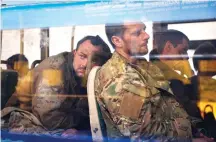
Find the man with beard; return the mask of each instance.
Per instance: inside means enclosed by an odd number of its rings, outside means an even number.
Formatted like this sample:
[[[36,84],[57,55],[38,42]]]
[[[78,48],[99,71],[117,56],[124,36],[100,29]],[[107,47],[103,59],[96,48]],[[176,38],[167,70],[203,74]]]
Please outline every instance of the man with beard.
[[[90,130],[88,106],[87,94],[86,87],[83,82],[87,70],[92,67],[96,65],[103,65],[105,61],[110,57],[106,55],[111,54],[110,50],[107,44],[98,36],[86,36],[78,42],[76,50],[72,52],[64,52],[54,56],[48,58],[43,61],[23,78],[19,81],[16,90],[16,95],[20,103],[20,108],[23,110],[28,110],[20,114],[16,114],[16,119],[9,119],[14,121],[9,123],[10,129],[15,132],[38,133],[53,132],[56,130],[67,130],[63,135],[65,136],[70,134],[70,133],[74,134],[78,130]],[[94,54],[100,55],[101,58],[100,63],[94,59]],[[40,128],[36,126],[31,123],[33,120],[38,126],[42,126]],[[6,113],[2,113],[2,118],[8,114]],[[27,112],[33,112],[30,114]],[[2,112],[7,112],[5,107],[6,110]],[[67,129],[74,129],[70,130]]]
[[[97,72],[95,80],[95,94],[106,125],[107,133],[109,140],[125,138],[134,141],[154,140],[165,141],[180,141],[185,140],[192,141],[192,136],[191,123],[188,115],[186,112],[176,100],[170,88],[168,81],[165,80],[163,74],[157,66],[142,60],[136,58],[137,55],[145,55],[148,51],[147,45],[149,37],[145,30],[145,25],[140,22],[136,22],[132,23],[125,23],[118,25],[106,25],[106,34],[115,51],[110,59]]]

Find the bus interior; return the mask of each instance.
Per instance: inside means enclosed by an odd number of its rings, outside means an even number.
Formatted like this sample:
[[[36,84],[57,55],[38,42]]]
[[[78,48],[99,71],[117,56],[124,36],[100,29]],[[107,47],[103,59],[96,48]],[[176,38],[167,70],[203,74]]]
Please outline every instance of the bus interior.
[[[85,1],[61,1],[39,2],[11,2],[2,1],[1,8],[1,84],[1,111],[5,108],[7,102],[15,91],[18,80],[21,78],[16,70],[7,69],[7,59],[11,56],[17,54],[25,55],[28,60],[28,71],[33,69],[44,60],[49,57],[65,51],[72,52],[76,47],[78,41],[86,35],[99,35],[108,45],[111,51],[114,51],[106,36],[104,27],[106,23],[119,23],[128,19],[134,21],[142,21],[147,26],[146,31],[150,36],[148,44],[148,54],[139,58],[150,61],[150,52],[157,47],[157,34],[170,29],[178,30],[184,33],[189,39],[188,59],[190,67],[192,71],[192,75],[186,77],[189,79],[195,76],[197,77],[198,72],[193,63],[194,54],[199,45],[208,42],[216,48],[216,1],[191,1],[179,0],[167,2],[155,1],[115,1],[109,0],[93,1],[87,0]],[[203,79],[200,83],[199,98],[193,100],[193,96],[189,98],[191,102],[195,102],[200,111],[201,118],[206,121],[206,125],[214,125],[214,130],[209,131],[216,131],[216,53],[211,58],[212,62],[208,61],[202,64],[202,69],[206,72],[211,72],[211,80],[207,80]],[[71,140],[55,136],[49,137],[43,135],[19,134],[5,131],[2,126],[1,135],[1,140],[32,141],[67,141]],[[85,138],[79,137],[76,141],[92,141],[90,137]],[[215,138],[214,132],[211,136]],[[208,130],[202,130],[203,133]],[[207,122],[215,123],[209,124]],[[205,119],[210,119],[210,121]]]

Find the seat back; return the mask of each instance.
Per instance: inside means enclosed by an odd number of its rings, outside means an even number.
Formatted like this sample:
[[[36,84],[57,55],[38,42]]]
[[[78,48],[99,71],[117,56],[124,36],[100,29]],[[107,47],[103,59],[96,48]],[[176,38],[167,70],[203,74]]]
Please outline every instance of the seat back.
[[[10,70],[1,70],[1,109],[3,109],[8,100],[12,95],[15,91],[15,88],[17,84],[18,80],[18,73],[16,71]]]
[[[37,64],[39,64],[43,61],[41,60],[35,60],[31,65],[31,69],[35,68]]]
[[[103,135],[103,129],[102,125],[105,124],[103,121],[102,115],[101,114],[100,109],[96,100],[94,83],[97,71],[101,68],[99,67],[94,67],[90,72],[88,77],[87,86],[88,99],[89,109],[90,121],[92,136],[93,141],[101,141],[99,142],[105,141],[105,137]]]

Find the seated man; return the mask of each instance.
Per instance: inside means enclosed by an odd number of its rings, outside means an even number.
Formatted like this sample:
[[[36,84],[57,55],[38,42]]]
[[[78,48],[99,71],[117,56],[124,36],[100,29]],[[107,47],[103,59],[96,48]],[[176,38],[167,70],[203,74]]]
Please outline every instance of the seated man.
[[[192,70],[189,63],[188,58],[187,51],[189,47],[189,40],[187,36],[183,33],[179,31],[175,30],[167,30],[165,31],[156,33],[156,36],[158,39],[156,43],[157,44],[157,48],[150,52],[150,60],[154,64],[158,66],[163,73],[165,77],[166,80],[170,81],[170,86],[173,92],[177,99],[183,106],[187,112],[191,116],[200,118],[200,114],[199,110],[196,105],[196,101],[192,103],[189,97],[194,95],[191,90],[192,88],[189,77],[191,77],[192,73]]]
[[[216,66],[215,68],[216,60],[216,56],[215,58],[216,52],[216,48],[212,44],[208,42],[204,42],[196,48],[196,49],[193,56],[193,63],[194,67],[197,72],[197,75],[192,77],[191,80],[194,88],[193,92],[194,91],[196,95],[192,98],[194,99],[199,100],[203,99],[207,101],[207,100],[216,101],[215,98],[215,84],[216,80],[212,77],[216,75]]]
[[[190,83],[188,78],[192,76],[194,74],[193,73],[188,60],[188,56],[187,52],[189,48],[189,40],[187,36],[183,33],[179,31],[175,30],[167,30],[165,31],[156,33],[156,37],[158,38],[157,43],[156,41],[157,47],[155,53],[153,52],[155,54],[154,57],[158,57],[155,59],[159,59],[154,63],[157,64],[164,73],[165,77],[168,79],[176,79],[181,80],[184,84],[188,84]]]
[[[7,69],[9,69],[14,70],[18,72],[19,77],[22,77],[26,75],[29,69],[28,66],[28,60],[25,56],[25,55],[20,54],[16,54],[12,56],[7,59]]]
[[[17,95],[16,95],[21,103],[20,108],[27,110],[32,112],[35,117],[39,120],[45,130],[50,131],[54,131],[58,129],[62,129],[64,130],[73,128],[79,130],[90,130],[89,119],[88,106],[86,86],[82,85],[82,81],[85,76],[86,71],[88,66],[89,68],[95,65],[102,65],[106,61],[109,56],[102,56],[106,58],[100,62],[98,62],[91,58],[93,54],[97,53],[103,55],[111,54],[110,50],[107,44],[98,36],[86,36],[78,42],[76,50],[72,53],[67,52],[61,53],[55,56],[51,56],[43,61],[36,67],[25,77],[19,81],[16,91]],[[24,121],[23,124],[25,126],[20,125],[20,127],[24,128],[23,132],[28,132],[28,128],[31,129],[31,125],[27,125]],[[90,58],[94,62],[89,66],[88,63]]]
[[[191,80],[193,87],[194,96],[192,96],[192,99],[197,100],[199,103],[199,107],[202,113],[202,115],[204,119],[204,123],[203,128],[205,128],[206,135],[210,137],[214,137],[216,140],[216,126],[214,105],[213,104],[216,102],[216,90],[215,85],[216,87],[216,81],[213,77],[216,73],[216,65],[215,67],[216,61],[216,49],[214,45],[213,45],[209,42],[205,42],[201,44],[200,44],[196,49],[193,56],[193,61],[194,67],[197,72],[197,75],[192,77]],[[212,105],[214,106],[212,108],[211,105]]]
[[[114,48],[115,50],[111,59],[106,62],[97,73],[95,81],[95,93],[107,127],[107,134],[110,139],[117,139],[125,138],[136,141],[153,140],[167,141],[186,140],[192,140],[192,136],[191,123],[188,115],[181,105],[176,101],[168,83],[165,79],[159,68],[150,63],[140,61],[135,59],[137,55],[145,55],[148,51],[147,45],[149,36],[145,31],[145,24],[138,22],[136,23],[125,23],[121,25],[106,25],[106,32],[108,39]]]

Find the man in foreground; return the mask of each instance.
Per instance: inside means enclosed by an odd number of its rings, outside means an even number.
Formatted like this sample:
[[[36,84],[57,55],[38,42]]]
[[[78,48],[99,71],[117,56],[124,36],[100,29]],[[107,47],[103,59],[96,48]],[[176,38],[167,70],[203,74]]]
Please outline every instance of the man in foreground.
[[[136,55],[145,55],[148,51],[147,45],[149,36],[145,31],[145,24],[138,22],[136,23],[125,23],[121,25],[106,25],[106,33],[109,41],[115,49],[112,58],[105,63],[97,73],[95,83],[95,91],[100,108],[102,112],[107,129],[107,134],[110,139],[117,139],[126,138],[133,141],[154,140],[165,141],[188,140],[188,141],[192,140],[192,136],[191,123],[188,114],[176,100],[170,88],[168,81],[165,80],[163,75],[158,67],[144,61],[136,59]]]

